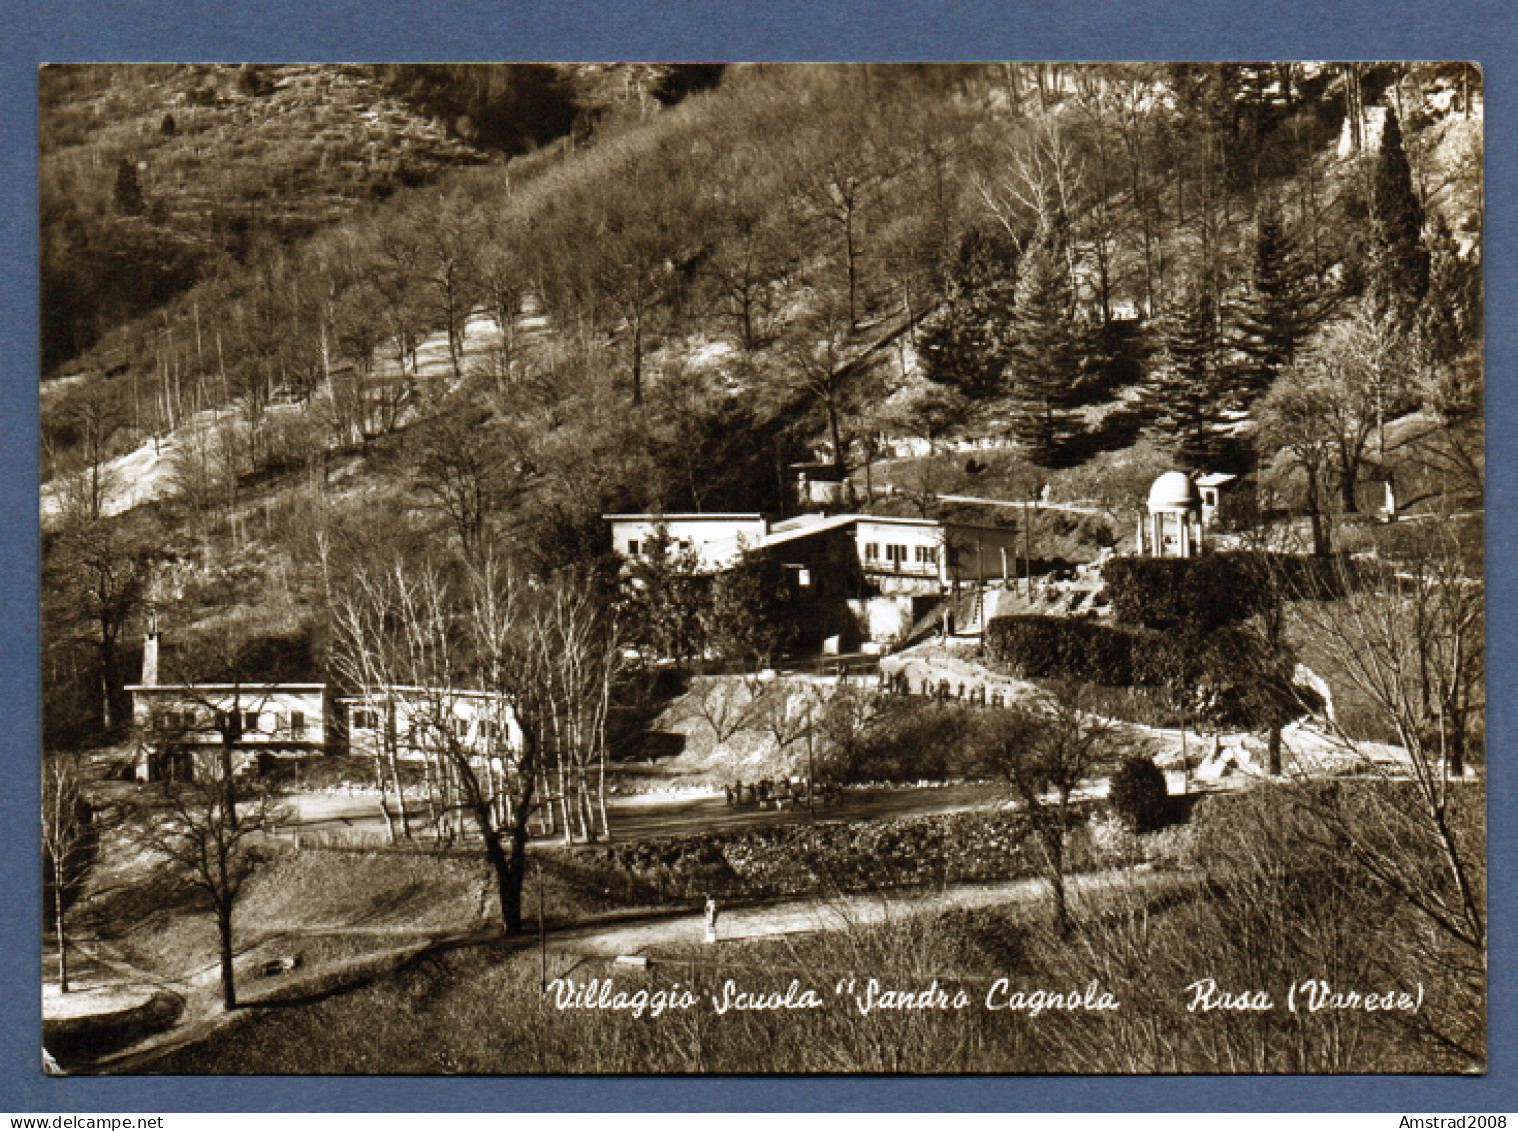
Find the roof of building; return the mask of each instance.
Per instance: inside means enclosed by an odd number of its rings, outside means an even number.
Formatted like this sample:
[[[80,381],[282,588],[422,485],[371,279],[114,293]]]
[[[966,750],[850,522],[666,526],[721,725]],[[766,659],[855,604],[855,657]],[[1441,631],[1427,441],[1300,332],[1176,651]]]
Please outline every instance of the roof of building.
[[[820,481],[840,481],[847,478],[848,474],[847,469],[839,466],[832,460],[793,463],[788,466],[790,471],[797,473],[805,473],[810,479]]]
[[[1207,488],[1219,486],[1239,478],[1235,475],[1226,473],[1209,473],[1196,477],[1195,483],[1200,487]]]
[[[828,531],[844,528],[858,521],[863,516],[855,515],[842,515],[832,516],[811,515],[773,527],[761,544],[762,548],[786,543]]]
[[[684,513],[659,515],[644,513],[602,514],[602,519],[606,521],[673,522],[750,520],[751,521],[763,521],[764,515],[760,512],[708,512],[706,513]]]
[[[505,703],[510,701],[506,693],[479,689],[426,687],[411,685],[386,685],[366,694],[346,695],[337,698],[337,702],[344,705],[364,705],[383,702],[391,699],[420,698],[432,696],[445,696],[451,699],[489,699]]]
[[[1148,495],[1148,507],[1152,510],[1194,510],[1201,506],[1201,498],[1195,482],[1186,473],[1179,471],[1170,471],[1162,474],[1154,482]]]
[[[184,684],[180,683],[158,684],[142,684],[124,685],[124,691],[169,692],[188,695],[198,692],[242,692],[250,696],[269,695],[285,692],[306,692],[323,691],[328,685],[324,683],[289,683],[263,684],[247,682],[241,684],[229,683],[206,683]]]

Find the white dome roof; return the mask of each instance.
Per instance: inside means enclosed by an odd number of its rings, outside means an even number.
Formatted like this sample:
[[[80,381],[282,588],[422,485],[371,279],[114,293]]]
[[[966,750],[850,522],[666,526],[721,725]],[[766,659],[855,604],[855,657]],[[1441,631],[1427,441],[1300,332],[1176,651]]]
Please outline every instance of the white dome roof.
[[[1148,498],[1149,510],[1195,510],[1201,508],[1201,497],[1195,484],[1186,473],[1179,471],[1170,471],[1159,476],[1153,483]]]

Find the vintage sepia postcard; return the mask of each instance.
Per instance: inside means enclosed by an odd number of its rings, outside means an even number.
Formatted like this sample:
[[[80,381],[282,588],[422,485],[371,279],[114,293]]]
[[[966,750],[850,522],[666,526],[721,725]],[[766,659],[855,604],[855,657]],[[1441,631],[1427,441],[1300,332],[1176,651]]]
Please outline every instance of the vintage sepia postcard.
[[[38,73],[41,336],[42,1061],[53,1074],[1482,1074],[1488,1067],[1483,333],[1484,75],[1469,62],[1264,63],[47,65]]]

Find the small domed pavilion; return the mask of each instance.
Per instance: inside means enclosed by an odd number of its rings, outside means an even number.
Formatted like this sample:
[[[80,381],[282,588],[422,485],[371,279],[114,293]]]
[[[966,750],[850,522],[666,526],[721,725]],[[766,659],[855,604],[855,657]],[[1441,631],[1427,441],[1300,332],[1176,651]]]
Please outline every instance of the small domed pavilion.
[[[1190,558],[1200,552],[1202,541],[1202,497],[1197,485],[1189,475],[1179,470],[1162,473],[1153,483],[1147,501],[1147,516],[1141,518],[1138,525],[1138,552],[1143,556]]]

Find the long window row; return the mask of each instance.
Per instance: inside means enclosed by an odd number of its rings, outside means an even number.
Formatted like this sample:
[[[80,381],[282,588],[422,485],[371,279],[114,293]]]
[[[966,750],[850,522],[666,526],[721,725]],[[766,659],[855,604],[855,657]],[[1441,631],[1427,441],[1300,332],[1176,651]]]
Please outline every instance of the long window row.
[[[221,710],[214,711],[214,724],[211,715],[204,716],[195,709],[182,710],[160,710],[154,713],[154,728],[166,731],[193,731],[204,725],[211,725],[219,732],[225,732],[240,715],[242,733],[263,731],[264,712],[250,711],[233,713]],[[272,712],[272,728],[268,733],[304,734],[307,725],[304,711]]]
[[[864,560],[867,568],[885,568],[897,570],[904,569],[909,558],[908,549],[914,549],[913,560],[918,567],[927,568],[935,567],[938,561],[938,547],[920,545],[912,547],[900,544],[885,544],[883,559],[880,544],[871,542],[864,545]],[[882,560],[887,564],[882,566]]]

